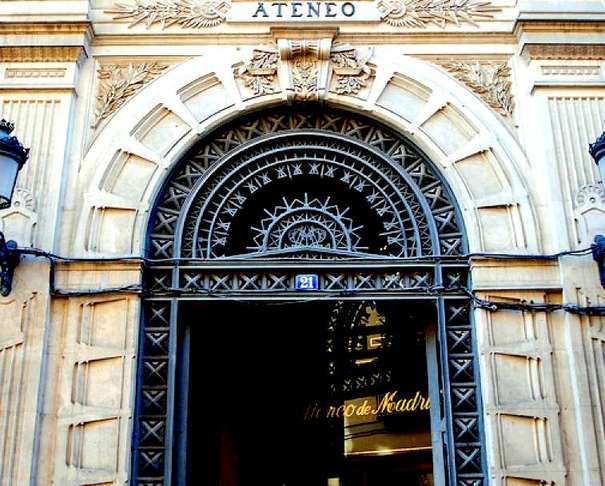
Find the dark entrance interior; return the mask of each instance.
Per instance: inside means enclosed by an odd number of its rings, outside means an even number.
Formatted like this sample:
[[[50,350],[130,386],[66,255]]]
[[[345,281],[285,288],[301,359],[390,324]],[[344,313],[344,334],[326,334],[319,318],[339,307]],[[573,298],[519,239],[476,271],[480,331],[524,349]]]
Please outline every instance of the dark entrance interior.
[[[400,302],[388,301],[313,301],[305,303],[271,302],[201,302],[182,303],[179,310],[182,355],[180,361],[180,393],[187,406],[177,418],[181,430],[177,435],[187,451],[186,457],[175,460],[186,473],[184,484],[210,486],[424,486],[433,485],[428,376],[438,367],[427,359],[427,349],[434,345],[426,333],[434,318],[434,308],[417,301]]]

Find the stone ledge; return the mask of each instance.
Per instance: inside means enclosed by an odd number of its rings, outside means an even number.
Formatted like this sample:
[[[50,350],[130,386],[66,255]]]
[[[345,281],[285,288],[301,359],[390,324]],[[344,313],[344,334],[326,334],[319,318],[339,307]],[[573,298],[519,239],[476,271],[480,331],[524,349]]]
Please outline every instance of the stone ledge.
[[[555,261],[500,259],[482,259],[471,259],[472,286],[474,290],[515,290],[562,289],[559,264]]]
[[[100,290],[111,288],[133,286],[140,285],[142,276],[142,263],[138,261],[124,262],[82,262],[58,263],[55,269],[55,289],[60,290],[90,292],[91,289]]]

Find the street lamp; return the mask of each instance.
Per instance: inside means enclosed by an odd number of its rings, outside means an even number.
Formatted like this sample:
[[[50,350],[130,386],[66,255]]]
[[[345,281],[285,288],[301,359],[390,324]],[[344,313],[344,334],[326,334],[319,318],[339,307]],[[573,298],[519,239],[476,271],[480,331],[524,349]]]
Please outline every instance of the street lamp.
[[[25,149],[16,137],[10,135],[14,128],[14,125],[3,118],[0,122],[0,209],[5,209],[10,207],[18,173],[26,162],[29,154],[29,149]],[[3,296],[8,296],[11,290],[14,271],[19,261],[19,255],[16,242],[11,240],[7,242],[2,232],[0,232],[0,294]]]
[[[595,142],[589,146],[589,151],[599,169],[601,176],[601,182],[605,187],[605,132],[599,136]],[[600,278],[602,287],[605,287],[605,236],[601,235],[595,235],[594,244],[592,250],[594,260],[596,261],[598,265]]]

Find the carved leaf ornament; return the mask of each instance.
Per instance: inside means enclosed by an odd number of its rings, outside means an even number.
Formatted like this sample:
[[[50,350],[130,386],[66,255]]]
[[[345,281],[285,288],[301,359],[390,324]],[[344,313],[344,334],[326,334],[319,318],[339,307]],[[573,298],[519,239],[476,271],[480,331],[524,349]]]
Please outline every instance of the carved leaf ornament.
[[[238,73],[244,80],[246,86],[253,91],[254,95],[261,95],[273,93],[276,89],[273,82],[277,73],[279,57],[277,51],[273,48],[265,48],[259,47],[254,50],[250,59],[240,68]]]
[[[443,28],[450,24],[459,25],[463,23],[469,23],[473,25],[478,21],[492,18],[494,12],[500,11],[500,8],[492,6],[491,2],[472,0],[378,0],[378,7],[382,18],[387,24],[398,27],[425,27],[431,23]]]
[[[230,7],[230,2],[223,0],[208,0],[204,1],[194,0],[162,0],[143,2],[138,0],[134,5],[119,3],[114,4],[116,8],[107,12],[117,14],[114,19],[127,19],[131,21],[129,28],[143,22],[148,29],[154,24],[159,23],[163,29],[176,24],[188,28],[206,28],[216,26],[224,22]]]
[[[448,63],[443,65],[454,77],[466,85],[486,102],[489,106],[500,114],[506,117],[512,116],[514,107],[514,103],[511,89],[510,72],[510,68],[504,63],[464,63]]]
[[[92,126],[95,128],[105,119],[116,111],[132,96],[137,92],[146,84],[160,74],[168,66],[153,62],[148,62],[137,64],[129,64],[128,66],[110,65],[102,66],[98,71],[100,82],[97,98],[97,106],[95,120]]]
[[[367,85],[368,79],[372,77],[374,73],[368,61],[372,53],[370,52],[365,56],[361,55],[358,50],[349,46],[336,46],[332,49],[330,57],[337,80],[335,89],[338,94],[358,94],[361,89]]]

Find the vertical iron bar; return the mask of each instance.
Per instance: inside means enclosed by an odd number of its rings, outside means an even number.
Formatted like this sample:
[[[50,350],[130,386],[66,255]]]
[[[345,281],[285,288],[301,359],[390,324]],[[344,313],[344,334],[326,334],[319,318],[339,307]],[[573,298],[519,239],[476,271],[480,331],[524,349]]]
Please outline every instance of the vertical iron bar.
[[[441,373],[443,392],[444,415],[443,419],[445,423],[445,441],[447,457],[446,461],[448,472],[448,476],[447,485],[454,486],[457,484],[457,473],[455,452],[454,439],[453,435],[454,431],[451,398],[451,390],[449,360],[449,352],[447,344],[447,333],[444,297],[439,297],[437,301],[438,325],[438,338],[441,357]]]
[[[187,486],[187,458],[188,430],[189,392],[189,388],[191,337],[190,326],[186,325],[180,325],[181,334],[179,342],[179,350],[180,354],[177,366],[177,388],[178,398],[175,404],[176,418],[176,422],[174,428],[174,440],[176,456],[175,473],[175,486]]]
[[[427,326],[426,333],[426,349],[429,395],[431,404],[430,408],[431,436],[433,464],[433,480],[435,486],[445,486],[445,465],[443,451],[443,438],[441,410],[440,383],[439,362],[437,352],[436,324],[432,322]]]
[[[134,411],[133,430],[131,448],[131,478],[134,486],[136,486],[134,479],[138,478],[138,465],[140,433],[140,425],[141,409],[143,397],[142,388],[143,384],[144,350],[145,325],[147,316],[145,314],[145,301],[141,299],[140,303],[141,307],[140,312],[137,346],[135,351],[137,368],[135,378],[135,385],[136,395],[134,401]]]
[[[168,356],[167,397],[166,435],[165,440],[166,448],[164,470],[164,484],[167,486],[172,485],[173,459],[175,452],[173,435],[175,416],[175,395],[176,391],[175,382],[175,377],[177,357],[178,317],[178,300],[173,298],[170,303],[169,341]],[[180,285],[180,269],[177,262],[172,272],[172,287],[174,288]]]

